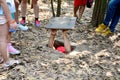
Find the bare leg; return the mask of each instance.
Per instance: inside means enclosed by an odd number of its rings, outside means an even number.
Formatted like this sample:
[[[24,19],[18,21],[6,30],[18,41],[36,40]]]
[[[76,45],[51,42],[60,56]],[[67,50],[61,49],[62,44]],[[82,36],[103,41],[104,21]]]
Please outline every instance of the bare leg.
[[[6,42],[11,43],[11,34],[13,33],[9,32],[8,35],[8,41]]]
[[[4,63],[8,62],[9,60],[9,55],[7,49],[7,43],[8,31],[8,27],[7,22],[6,24],[0,25],[0,51],[1,55],[3,58],[4,59]]]
[[[32,0],[33,9],[34,9],[35,18],[38,18],[39,16],[39,6],[37,5],[37,1],[39,0]]]
[[[85,6],[80,6],[79,11],[79,19],[81,19],[84,11],[85,10]]]
[[[19,2],[17,2],[15,1],[16,12],[15,13],[15,19],[17,23],[19,22],[18,18],[19,14],[19,9],[18,11],[19,6]]]
[[[27,4],[27,0],[22,0],[21,5],[21,7],[22,17],[25,17],[26,16]]]
[[[51,35],[48,43],[48,47],[55,49],[54,48],[54,39],[56,35],[57,30],[56,29],[52,29],[51,31]]]
[[[70,52],[71,50],[71,46],[69,41],[67,37],[67,30],[63,30],[62,32],[64,40],[64,46],[66,50],[66,52]]]
[[[79,6],[74,6],[74,17],[78,17],[77,14],[77,12],[79,8]]]

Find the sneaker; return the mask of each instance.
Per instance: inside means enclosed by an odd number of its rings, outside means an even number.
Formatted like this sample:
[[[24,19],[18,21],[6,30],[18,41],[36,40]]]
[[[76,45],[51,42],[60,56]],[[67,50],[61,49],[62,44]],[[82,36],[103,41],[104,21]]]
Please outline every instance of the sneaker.
[[[0,64],[4,62],[3,58],[0,58]]]
[[[40,21],[36,20],[35,22],[35,26],[38,27],[40,27]]]
[[[12,43],[8,43],[8,52],[11,54],[20,54],[20,51],[14,48],[11,44]]]
[[[82,20],[77,18],[76,21],[78,24],[83,24]]]
[[[20,22],[20,24],[24,25],[25,27],[26,21],[22,19]]]
[[[111,30],[109,28],[107,29],[103,32],[102,31],[102,36],[107,36],[111,34],[113,34],[113,32],[111,32]]]
[[[102,24],[99,25],[98,28],[95,29],[95,32],[103,33],[102,32],[108,27],[102,23]]]
[[[11,66],[20,64],[21,63],[17,60],[9,60],[9,61],[3,64],[2,66],[5,68],[11,67]]]
[[[23,24],[18,23],[18,29],[26,31],[27,29],[28,31],[28,27],[26,26],[21,25]]]

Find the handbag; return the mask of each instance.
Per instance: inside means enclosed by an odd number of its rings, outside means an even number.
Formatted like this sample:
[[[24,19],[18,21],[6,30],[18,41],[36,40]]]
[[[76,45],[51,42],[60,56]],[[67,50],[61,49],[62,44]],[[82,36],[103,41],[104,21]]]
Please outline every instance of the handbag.
[[[93,0],[87,0],[87,5],[86,3],[87,8],[91,8],[93,3]]]

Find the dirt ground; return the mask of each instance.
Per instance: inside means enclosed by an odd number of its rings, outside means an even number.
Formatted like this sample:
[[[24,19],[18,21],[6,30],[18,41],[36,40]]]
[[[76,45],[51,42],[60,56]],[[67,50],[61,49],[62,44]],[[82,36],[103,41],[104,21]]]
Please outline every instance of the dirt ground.
[[[41,28],[36,28],[32,25],[33,23],[34,17],[33,10],[30,9],[30,6],[28,6],[27,19],[27,25],[30,29],[27,31],[18,31],[12,35],[12,42],[15,47],[20,50],[21,50],[21,54],[19,55],[11,55],[11,57],[17,59],[21,60],[21,64],[9,69],[0,69],[0,80],[120,80],[120,24],[118,25],[114,34],[114,35],[108,37],[104,37],[94,32],[95,28],[90,25],[90,22],[92,14],[92,7],[91,9],[87,8],[86,9],[83,15],[83,22],[85,23],[80,25],[78,24],[75,25],[75,29],[71,30],[68,30],[68,33],[69,39],[74,46],[75,46],[74,50],[70,53],[66,55],[47,47],[46,45],[50,36],[50,30],[46,29],[45,26],[48,22],[52,15],[51,12],[50,5],[47,4],[50,2],[44,3],[40,1],[39,0],[40,13],[40,17],[39,18],[41,22]],[[65,1],[62,5],[62,15],[60,16],[73,16],[73,1]],[[61,31],[59,29],[56,39],[62,41],[63,39],[61,35]]]

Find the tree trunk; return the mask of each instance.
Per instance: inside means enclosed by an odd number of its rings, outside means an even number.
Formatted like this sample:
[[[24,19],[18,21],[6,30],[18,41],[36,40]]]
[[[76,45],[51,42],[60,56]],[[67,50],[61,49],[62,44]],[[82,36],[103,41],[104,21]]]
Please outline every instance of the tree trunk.
[[[59,17],[61,13],[61,0],[58,0],[57,3],[57,12],[56,16]]]
[[[93,11],[92,20],[91,22],[93,26],[98,26],[99,24],[103,22],[105,13],[106,11],[107,4],[108,0],[95,0],[95,3]]]
[[[54,7],[53,4],[53,0],[51,0],[51,5],[53,17],[55,17]]]
[[[56,15],[54,9],[53,0],[51,0],[51,6],[53,17],[57,17],[55,16],[59,17],[61,14],[61,0],[57,0],[57,8]]]

